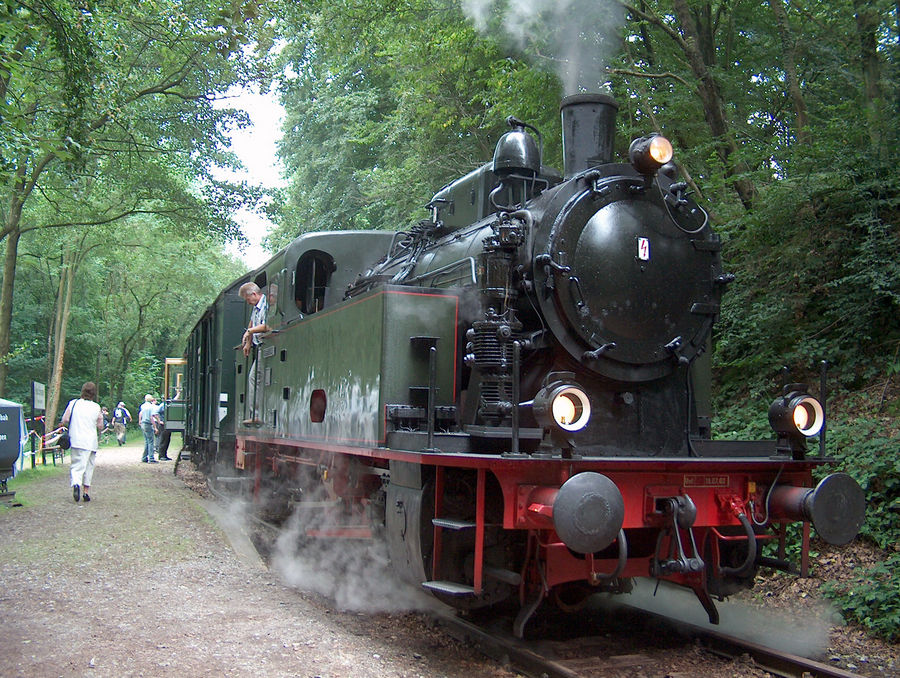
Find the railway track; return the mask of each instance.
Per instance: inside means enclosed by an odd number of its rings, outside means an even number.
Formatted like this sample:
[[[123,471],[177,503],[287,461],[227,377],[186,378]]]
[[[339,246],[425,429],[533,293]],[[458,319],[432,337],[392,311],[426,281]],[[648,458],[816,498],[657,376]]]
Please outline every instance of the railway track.
[[[708,655],[707,660],[690,673],[669,668],[672,645],[667,643],[645,647],[639,651],[621,647],[622,638],[606,636],[580,636],[563,641],[539,642],[517,639],[509,632],[449,615],[438,617],[438,622],[452,636],[475,647],[489,657],[536,678],[608,678],[612,676],[634,676],[659,675],[674,676],[733,675],[733,668],[725,660],[741,660],[745,668],[784,678],[858,678],[858,674],[722,633],[679,622],[673,634],[679,636],[682,644],[691,644],[698,653]],[[633,607],[634,613],[652,618],[661,626],[673,624],[673,620]],[[716,669],[716,656],[722,660]]]
[[[730,661],[737,660],[743,665],[746,675],[769,675],[786,678],[852,678],[860,675],[788,652],[633,606],[616,603],[614,609],[588,609],[579,616],[579,629],[571,629],[572,617],[539,617],[533,623],[537,625],[523,640],[512,635],[512,618],[495,617],[483,620],[462,618],[449,609],[442,613],[432,613],[432,620],[450,635],[503,665],[535,678],[601,678],[655,675],[686,677],[721,675],[719,670],[734,674]],[[250,537],[263,560],[267,560],[267,550],[277,537],[279,526],[248,514]],[[670,669],[673,654],[684,658],[686,648],[696,656],[698,663],[689,672]],[[221,500],[229,500],[228,494],[209,483],[209,490]]]

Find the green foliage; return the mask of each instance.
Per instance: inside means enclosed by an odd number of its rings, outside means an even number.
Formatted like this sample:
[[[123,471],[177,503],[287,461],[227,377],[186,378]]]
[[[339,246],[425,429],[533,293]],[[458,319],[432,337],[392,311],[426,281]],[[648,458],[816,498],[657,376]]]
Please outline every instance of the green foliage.
[[[196,319],[221,288],[244,272],[244,266],[223,253],[221,243],[204,235],[183,235],[163,219],[143,214],[114,225],[94,228],[82,246],[86,257],[77,272],[69,323],[62,394],[63,402],[79,392],[82,383],[89,380],[98,384],[100,402],[110,406],[123,399],[132,409],[143,401],[144,393],[157,393],[161,386],[161,367],[164,356],[181,356],[187,336]],[[23,236],[19,250],[20,265],[12,324],[13,336],[33,338],[11,357],[7,397],[18,402],[28,402],[31,380],[49,384],[48,339],[52,332],[60,263],[69,237],[60,229],[32,231]]]
[[[827,582],[823,585],[823,591],[839,605],[844,616],[857,622],[890,642],[897,642],[900,638],[900,558],[900,552],[894,552],[888,556],[886,560],[868,568],[855,568],[852,580],[846,584]]]
[[[138,355],[129,362],[124,376],[123,399],[129,403],[134,403],[133,409],[144,403],[144,394],[158,395],[162,381],[162,369],[164,365],[164,361],[152,355]],[[136,418],[136,413],[132,411],[132,416]]]
[[[0,44],[0,117],[4,122],[0,145],[0,183],[6,191],[28,191],[28,187],[11,183],[18,171],[31,180],[46,172],[58,176],[62,181],[42,180],[43,193],[59,199],[105,172],[108,180],[142,174],[153,165],[211,182],[209,157],[222,157],[216,148],[224,139],[225,125],[236,117],[233,111],[213,108],[214,94],[247,79],[248,58],[232,58],[234,30],[222,25],[217,7],[200,2],[173,2],[162,0],[127,5],[94,3],[89,10],[81,3],[40,1],[29,6],[7,2],[0,11],[3,26],[12,34]],[[139,200],[152,194],[152,180],[131,196]]]
[[[0,303],[0,391],[21,399],[31,379],[48,383],[51,366],[39,353],[52,350],[57,277],[66,266],[77,267],[79,287],[119,306],[75,302],[66,352],[76,371],[66,373],[62,391],[71,393],[87,375],[122,394],[123,375],[133,352],[172,352],[175,342],[186,333],[186,317],[164,312],[156,321],[177,321],[176,330],[158,328],[148,335],[148,322],[171,285],[182,283],[206,295],[208,287],[189,278],[204,276],[204,267],[183,267],[187,248],[174,249],[168,244],[194,242],[191,256],[212,247],[211,266],[222,262],[221,243],[239,237],[233,214],[238,208],[258,206],[259,189],[218,179],[216,168],[234,166],[235,158],[227,151],[229,129],[246,122],[246,116],[215,103],[230,87],[264,77],[268,64],[266,54],[252,50],[252,44],[271,45],[268,9],[253,1],[227,8],[202,0],[155,0],[139,3],[76,3],[65,0],[39,0],[32,4],[6,3],[0,9],[0,241],[16,241],[25,252],[5,265]],[[102,293],[102,266],[110,260],[96,255],[105,244],[114,247],[157,246],[153,255],[141,257],[141,272],[159,276],[143,283],[149,295],[133,297],[135,275],[114,299]],[[33,255],[40,278],[33,286],[14,267]],[[208,298],[169,305],[193,315]],[[13,294],[13,279],[16,291],[28,304],[23,308]],[[218,283],[220,277],[207,275],[203,282]],[[10,345],[19,348],[7,359]],[[112,378],[105,369],[112,359]]]
[[[847,154],[830,171],[804,177],[802,181],[787,180],[766,190],[767,202],[743,220],[741,229],[730,227],[725,251],[729,266],[739,280],[725,296],[714,356],[727,393],[740,389],[759,391],[784,363],[802,372],[824,358],[835,365],[832,375],[845,387],[854,388],[870,381],[892,364],[889,358],[900,344],[900,262],[891,254],[900,251],[900,177],[890,166],[874,164],[862,155]]]
[[[291,7],[282,28],[287,44],[281,55],[288,74],[280,86],[287,117],[280,153],[292,180],[277,208],[281,224],[271,243],[282,246],[301,231],[321,229],[376,228],[401,229],[426,216],[423,206],[441,186],[489,160],[509,114],[531,122],[545,133],[547,158],[551,163],[561,157],[556,107],[560,89],[553,77],[529,67],[526,62],[507,55],[494,40],[481,38],[455,5],[431,0],[406,0],[399,2],[308,3]]]
[[[864,418],[860,417],[847,422],[829,423],[827,435],[828,453],[836,459],[839,468],[857,480],[866,493],[866,519],[860,534],[869,538],[882,549],[892,550],[900,539],[900,444],[895,431],[891,431],[886,421],[878,418]],[[900,587],[900,570],[896,570],[896,585]]]

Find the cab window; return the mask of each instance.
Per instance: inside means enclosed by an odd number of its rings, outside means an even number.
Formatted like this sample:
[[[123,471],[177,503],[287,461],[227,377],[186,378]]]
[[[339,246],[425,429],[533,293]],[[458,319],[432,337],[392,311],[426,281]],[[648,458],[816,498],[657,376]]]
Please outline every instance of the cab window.
[[[330,280],[331,275],[335,268],[333,258],[327,253],[316,250],[310,250],[300,257],[297,264],[295,280],[295,302],[300,312],[305,315],[314,313],[324,308],[326,291]]]

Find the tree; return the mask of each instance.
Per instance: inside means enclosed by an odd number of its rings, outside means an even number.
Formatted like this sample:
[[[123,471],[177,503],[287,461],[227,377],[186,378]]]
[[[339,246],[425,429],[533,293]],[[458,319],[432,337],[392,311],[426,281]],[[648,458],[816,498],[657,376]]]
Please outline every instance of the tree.
[[[786,84],[793,104],[796,116],[796,131],[798,142],[805,144],[809,143],[808,118],[807,107],[803,93],[797,67],[797,56],[799,48],[799,41],[790,25],[785,6],[783,0],[769,0],[769,4],[776,22],[781,41]]]
[[[156,0],[125,7],[46,0],[32,4],[6,3],[0,9],[0,117],[3,123],[0,139],[0,185],[4,215],[0,236],[6,246],[0,302],[0,394],[5,392],[11,336],[10,329],[17,254],[22,234],[32,229],[66,226],[88,228],[141,212],[163,212],[175,223],[233,236],[235,229],[226,211],[242,200],[240,188],[215,181],[209,172],[213,164],[230,162],[220,150],[229,121],[241,122],[232,111],[213,108],[214,94],[253,76],[253,64],[241,45],[257,35],[264,20],[253,3],[223,14],[214,3]],[[82,203],[80,193],[95,190],[91,210],[80,210],[78,221],[70,218],[61,208]],[[101,176],[121,190],[109,192],[109,202],[99,201],[96,179]],[[27,209],[37,193],[57,210]]]
[[[63,228],[31,231],[23,238],[19,266],[25,273],[19,280],[13,324],[13,335],[28,338],[11,358],[10,392],[14,399],[25,400],[30,380],[52,384],[55,376],[59,395],[77,394],[83,381],[96,381],[102,402],[109,404],[123,400],[132,404],[147,391],[157,389],[162,356],[181,355],[191,326],[220,290],[244,272],[246,267],[223,253],[221,243],[205,234],[176,235],[158,215],[139,215],[83,233],[83,242],[74,243]],[[51,405],[58,400],[48,392],[47,417],[53,417]],[[53,370],[54,359],[60,362],[65,355],[65,370]],[[66,287],[72,292],[65,313]],[[66,340],[58,338],[64,320]]]
[[[481,38],[455,6],[432,0],[403,0],[399,2],[375,1],[337,4],[320,2],[292,6],[280,27],[286,44],[281,57],[287,74],[280,85],[287,116],[280,153],[292,178],[279,207],[281,224],[272,241],[281,246],[304,230],[351,228],[402,228],[425,216],[424,204],[443,184],[491,159],[495,142],[506,129],[505,118],[512,113],[547,131],[546,155],[560,157],[559,124],[554,107],[559,99],[559,85],[553,76],[531,68],[523,61],[508,57],[496,41]]]

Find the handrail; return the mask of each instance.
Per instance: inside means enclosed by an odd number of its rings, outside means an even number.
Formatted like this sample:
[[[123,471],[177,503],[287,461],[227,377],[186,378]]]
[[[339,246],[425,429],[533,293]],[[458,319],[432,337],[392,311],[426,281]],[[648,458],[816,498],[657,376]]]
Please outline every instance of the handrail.
[[[462,267],[467,263],[469,264],[469,272],[471,276],[471,281],[473,285],[477,282],[476,269],[476,263],[474,258],[470,256],[451,263],[439,268],[409,279],[403,282],[406,284],[412,284]]]

